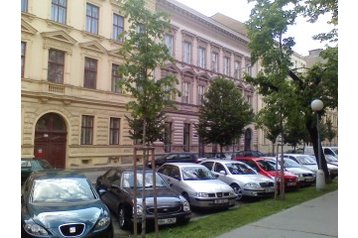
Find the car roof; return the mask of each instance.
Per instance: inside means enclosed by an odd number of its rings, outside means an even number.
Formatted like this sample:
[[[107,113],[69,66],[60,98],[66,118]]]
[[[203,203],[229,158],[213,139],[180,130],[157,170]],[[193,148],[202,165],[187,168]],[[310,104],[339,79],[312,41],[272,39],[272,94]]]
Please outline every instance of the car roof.
[[[172,165],[183,168],[184,167],[202,167],[200,166],[206,167],[200,164],[195,163],[181,162],[169,162],[171,163],[166,163],[162,165]]]
[[[207,159],[203,160],[200,164],[206,162],[220,162],[224,164],[235,163],[243,163],[242,161],[238,160],[231,160],[215,159]]]
[[[60,178],[87,178],[85,175],[80,172],[76,171],[68,170],[58,170],[55,169],[51,170],[46,170],[36,171],[31,174],[32,177],[36,179],[41,179]]]

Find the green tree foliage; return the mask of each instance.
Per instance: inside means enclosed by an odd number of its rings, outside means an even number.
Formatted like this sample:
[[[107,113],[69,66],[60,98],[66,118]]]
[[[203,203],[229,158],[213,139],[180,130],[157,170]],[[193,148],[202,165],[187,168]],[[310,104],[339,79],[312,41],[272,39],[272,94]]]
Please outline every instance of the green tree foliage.
[[[301,137],[305,138],[307,136],[296,134],[305,125],[307,133],[315,148],[315,153],[317,156],[317,130],[315,116],[310,107],[310,104],[313,99],[320,98],[324,103],[325,107],[320,113],[320,117],[324,115],[326,107],[333,109],[337,107],[338,85],[338,47],[328,48],[321,54],[323,61],[309,69],[304,73],[300,74],[291,69],[290,58],[292,54],[292,47],[295,43],[293,37],[287,36],[287,29],[289,25],[295,24],[296,17],[300,14],[309,18],[310,21],[315,21],[319,15],[328,12],[332,13],[332,24],[336,24],[338,17],[338,8],[335,0],[330,0],[326,1],[320,0],[254,0],[256,4],[247,23],[249,32],[251,54],[253,62],[260,61],[264,69],[254,78],[250,77],[246,77],[247,80],[255,85],[260,93],[265,96],[266,106],[266,112],[270,112],[270,110],[279,110],[285,125],[286,136],[285,140],[293,143]],[[329,180],[327,166],[323,158],[322,168],[325,171],[326,179]],[[332,34],[332,38],[326,37],[326,39],[334,39]],[[292,80],[288,80],[288,76],[290,76]]]
[[[122,10],[129,22],[129,30],[122,35],[126,37],[119,53],[124,57],[124,63],[120,68],[120,72],[123,77],[119,85],[123,91],[129,93],[135,100],[128,103],[127,107],[131,112],[131,117],[127,117],[131,130],[130,132],[131,138],[146,144],[151,143],[162,138],[163,133],[165,116],[163,110],[173,105],[170,97],[178,93],[175,86],[178,82],[174,76],[168,76],[158,79],[155,78],[154,71],[158,66],[162,66],[166,63],[173,61],[167,48],[163,42],[163,34],[170,29],[170,24],[169,17],[163,13],[159,12],[153,12],[145,8],[145,0],[127,0],[123,5]]]
[[[200,111],[199,121],[197,128],[200,137],[207,143],[212,143],[219,144],[221,148],[220,149],[222,152],[222,146],[231,145],[234,139],[240,138],[243,132],[244,127],[253,121],[253,113],[251,107],[244,99],[239,89],[235,86],[234,82],[221,78],[219,78],[213,81],[208,91],[205,95]]]

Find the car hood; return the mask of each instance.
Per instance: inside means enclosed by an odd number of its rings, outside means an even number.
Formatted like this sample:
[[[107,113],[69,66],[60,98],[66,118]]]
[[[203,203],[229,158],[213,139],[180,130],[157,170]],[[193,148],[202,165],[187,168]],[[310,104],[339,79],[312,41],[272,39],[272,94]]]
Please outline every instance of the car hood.
[[[46,228],[50,229],[53,228],[57,228],[59,225],[71,223],[84,223],[89,230],[95,225],[99,218],[107,209],[100,200],[93,200],[89,202],[83,202],[74,204],[68,203],[64,205],[56,203],[47,204],[41,203],[37,204],[35,203],[29,204],[28,207],[29,216],[38,224],[40,224]]]
[[[182,201],[181,200],[179,196],[176,192],[169,188],[163,187],[159,187],[156,189],[157,195],[157,202],[161,204],[166,203],[170,203]],[[153,202],[154,202],[154,192],[153,188],[147,188],[145,191],[146,202],[149,204]],[[134,196],[134,189],[126,188],[128,189],[125,189],[132,199]],[[142,197],[142,192],[143,190],[139,188],[137,194],[137,199],[143,198]]]
[[[291,173],[292,172],[284,171],[284,178],[288,178],[287,179],[291,178],[295,178],[297,176]],[[274,177],[280,177],[281,173],[280,171],[268,171],[269,174]]]
[[[218,192],[228,192],[232,191],[232,188],[230,186],[223,182],[219,180],[184,180],[183,182],[193,190],[199,192],[215,193]]]
[[[252,174],[248,175],[231,175],[230,177],[243,183],[256,183],[269,182],[273,182],[272,180],[265,176],[256,174]]]
[[[296,174],[304,174],[311,173],[313,174],[311,170],[302,168],[298,168],[299,167],[295,168],[285,168],[290,172]]]

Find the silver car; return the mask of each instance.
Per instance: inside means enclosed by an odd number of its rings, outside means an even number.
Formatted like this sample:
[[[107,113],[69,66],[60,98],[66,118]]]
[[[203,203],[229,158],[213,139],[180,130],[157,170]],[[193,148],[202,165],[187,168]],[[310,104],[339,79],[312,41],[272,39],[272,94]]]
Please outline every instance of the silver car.
[[[164,163],[158,170],[158,171],[166,181],[170,184],[173,189],[183,195],[189,202],[192,207],[205,208],[227,208],[235,205],[237,195],[231,187],[217,178],[214,174],[203,165],[192,163]]]
[[[272,196],[275,190],[274,180],[260,174],[246,164],[242,162],[238,161],[226,160],[228,161],[213,159],[209,159],[200,163],[212,171],[218,178],[232,187],[238,196],[237,199],[239,200],[245,197],[259,197]]]
[[[301,187],[302,186],[308,186],[312,185],[315,181],[316,180],[316,176],[314,172],[313,172],[309,169],[301,165],[295,161],[287,157],[284,157],[284,169],[298,176],[298,181]],[[276,157],[264,157],[272,161],[276,166]],[[280,163],[281,159],[280,155],[277,161],[278,161],[278,169],[280,169]]]

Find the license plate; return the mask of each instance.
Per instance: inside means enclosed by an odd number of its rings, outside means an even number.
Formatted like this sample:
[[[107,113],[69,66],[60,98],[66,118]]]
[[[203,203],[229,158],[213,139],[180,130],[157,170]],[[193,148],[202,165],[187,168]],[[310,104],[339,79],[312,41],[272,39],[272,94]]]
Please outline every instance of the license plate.
[[[164,219],[158,219],[158,225],[172,224],[176,223],[176,218],[168,218]]]
[[[289,186],[295,186],[297,184],[294,182],[290,182],[286,185]]]
[[[270,192],[274,191],[274,188],[267,188],[266,187],[265,192]]]
[[[228,199],[216,199],[218,200],[214,200],[215,205],[216,204],[219,204],[228,203]]]

